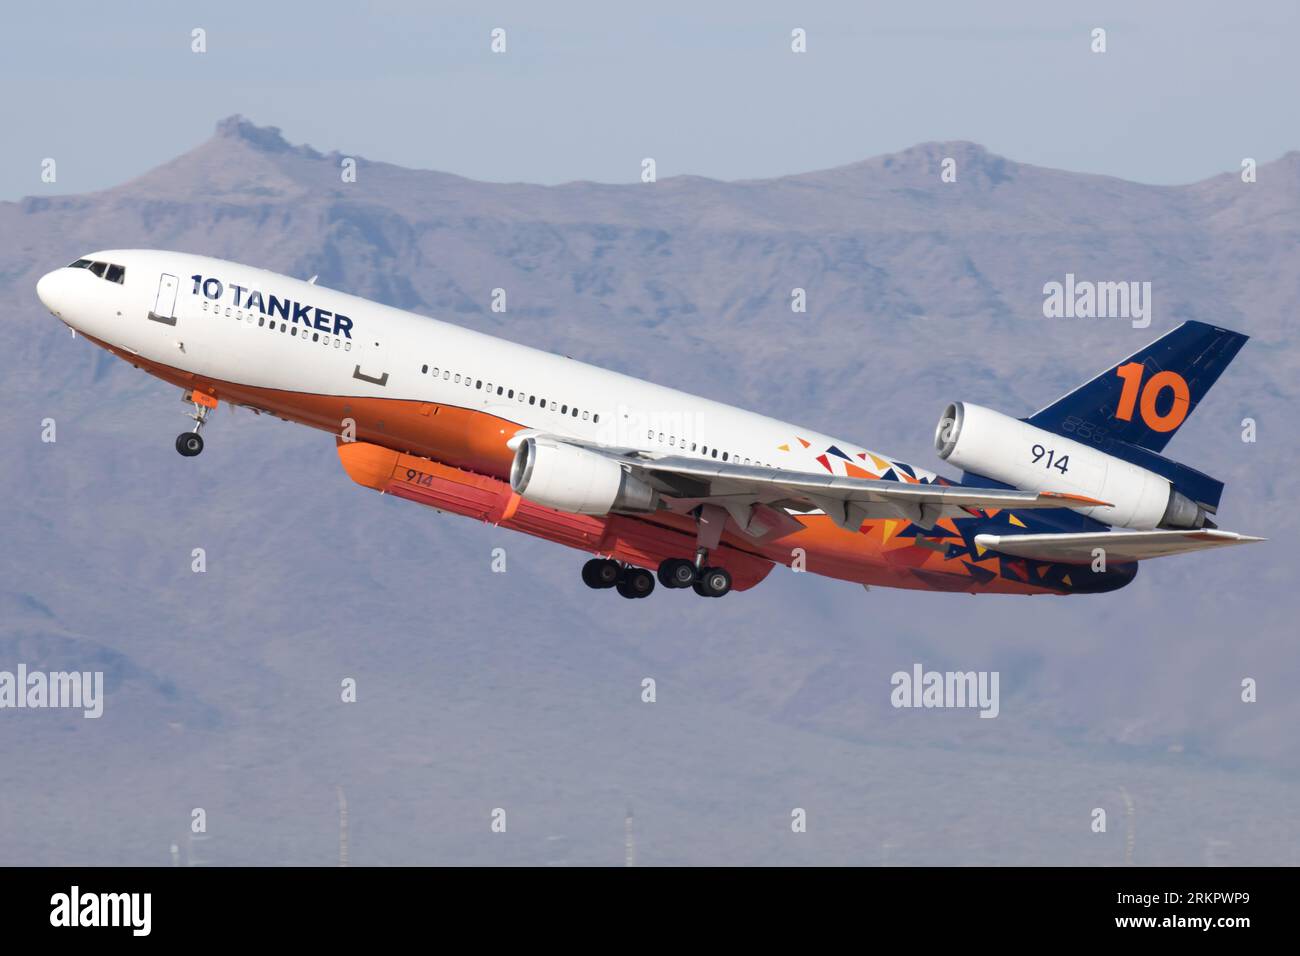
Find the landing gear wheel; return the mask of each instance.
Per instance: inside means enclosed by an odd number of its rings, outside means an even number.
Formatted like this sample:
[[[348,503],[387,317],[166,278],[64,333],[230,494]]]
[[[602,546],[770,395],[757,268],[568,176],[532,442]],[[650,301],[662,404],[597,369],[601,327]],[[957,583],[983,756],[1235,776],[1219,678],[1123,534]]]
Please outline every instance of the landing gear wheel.
[[[196,432],[186,432],[177,437],[175,445],[176,449],[182,456],[189,457],[197,456],[203,449],[204,445],[202,437]]]
[[[732,584],[731,576],[725,569],[717,567],[707,567],[700,570],[699,578],[693,585],[695,592],[703,597],[722,597],[731,590]]]
[[[605,559],[594,558],[584,564],[582,570],[582,579],[587,586],[594,589],[604,589],[616,586],[620,580],[621,569],[616,562]]]
[[[686,559],[674,558],[668,558],[661,563],[657,571],[657,576],[660,584],[667,588],[686,588],[692,586],[696,578],[696,571],[692,562]]]
[[[624,571],[622,577],[617,584],[618,593],[626,598],[645,598],[655,589],[655,577],[648,570],[628,567]]]

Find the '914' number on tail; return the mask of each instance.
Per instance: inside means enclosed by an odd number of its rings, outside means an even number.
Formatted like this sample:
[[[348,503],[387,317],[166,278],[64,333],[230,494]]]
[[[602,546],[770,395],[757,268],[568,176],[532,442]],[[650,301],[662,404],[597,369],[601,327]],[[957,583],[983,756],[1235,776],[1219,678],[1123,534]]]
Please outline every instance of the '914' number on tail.
[[[1044,468],[1049,469],[1055,468],[1062,474],[1068,473],[1069,454],[1057,457],[1054,450],[1045,448],[1040,444],[1032,445],[1033,463],[1037,464],[1045,459]]]

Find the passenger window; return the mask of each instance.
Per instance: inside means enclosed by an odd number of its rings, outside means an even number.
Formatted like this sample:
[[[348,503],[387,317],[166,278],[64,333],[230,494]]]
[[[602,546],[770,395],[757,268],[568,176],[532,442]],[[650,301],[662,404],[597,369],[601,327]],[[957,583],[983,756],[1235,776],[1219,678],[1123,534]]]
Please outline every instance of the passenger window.
[[[514,396],[514,389],[509,389],[507,395],[508,398],[513,398]]]
[[[599,417],[598,413],[594,414],[593,415],[593,423],[598,423],[599,421]]]
[[[461,376],[459,373],[454,376],[454,383],[459,384],[461,380]]]
[[[439,370],[436,366],[432,371],[432,375],[436,378],[439,374]]]
[[[723,451],[722,456],[722,460],[727,462],[728,458],[728,453]]]
[[[495,393],[499,396],[504,394],[504,387],[498,386]]]
[[[718,458],[718,452],[716,448],[714,448],[711,452],[711,457],[715,459]]]
[[[114,264],[109,264],[104,277],[109,281],[120,284],[124,284],[125,267]]]
[[[351,342],[350,341],[345,343],[344,348],[345,351],[350,351],[351,346]]]
[[[529,400],[529,404],[531,405],[535,405],[536,403],[536,396],[530,396]]]
[[[449,370],[444,370],[443,377],[444,381],[450,380],[451,374]]]
[[[314,342],[319,341],[319,333],[313,332],[312,335],[312,341]]]
[[[588,412],[583,411],[585,412],[582,413],[582,418],[584,421],[588,420]]]
[[[92,273],[99,277],[103,277],[106,268],[106,264],[102,262],[92,262],[89,268]]]
[[[579,410],[575,407],[572,411],[572,417],[577,417],[579,412]]]
[[[429,366],[426,364],[422,366],[422,374],[427,374],[429,370]]]
[[[292,329],[290,334],[292,335],[290,336],[297,336],[298,332],[298,327],[295,325]]]
[[[476,380],[475,385],[475,389],[481,390],[483,386],[482,380]]]

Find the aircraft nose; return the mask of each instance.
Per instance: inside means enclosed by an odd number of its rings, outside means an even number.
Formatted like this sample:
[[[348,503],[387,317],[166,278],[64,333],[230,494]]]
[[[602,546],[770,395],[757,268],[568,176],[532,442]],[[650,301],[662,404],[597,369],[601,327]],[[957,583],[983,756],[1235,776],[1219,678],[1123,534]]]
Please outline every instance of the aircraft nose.
[[[38,281],[36,287],[36,294],[44,306],[53,314],[61,317],[62,306],[59,300],[58,289],[60,282],[62,270],[56,270],[42,276]]]

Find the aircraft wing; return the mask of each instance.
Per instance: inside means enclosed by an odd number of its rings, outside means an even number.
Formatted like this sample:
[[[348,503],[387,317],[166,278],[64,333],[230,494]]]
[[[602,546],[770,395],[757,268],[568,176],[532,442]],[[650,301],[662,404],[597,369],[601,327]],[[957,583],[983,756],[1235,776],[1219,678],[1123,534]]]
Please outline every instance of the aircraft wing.
[[[1103,549],[1108,563],[1123,563],[1213,548],[1258,542],[1266,539],[1221,530],[1201,529],[1184,531],[1168,530],[1009,535],[977,534],[974,540],[978,546],[1001,553],[1038,560],[1089,565],[1094,559],[1093,549]]]
[[[510,442],[511,447],[528,437],[574,445],[609,456],[658,490],[668,509],[684,513],[706,503],[724,507],[744,533],[760,536],[770,532],[796,530],[798,525],[779,509],[801,512],[821,510],[840,526],[856,531],[866,519],[904,519],[930,529],[941,517],[968,516],[977,510],[1090,507],[1107,504],[1094,498],[1061,493],[889,481],[811,473],[678,456],[651,457],[643,453],[523,430]]]

